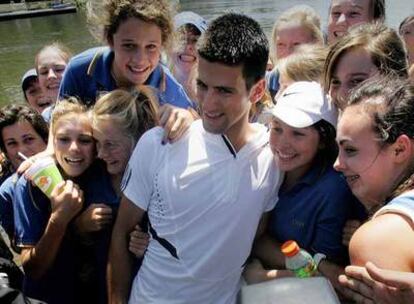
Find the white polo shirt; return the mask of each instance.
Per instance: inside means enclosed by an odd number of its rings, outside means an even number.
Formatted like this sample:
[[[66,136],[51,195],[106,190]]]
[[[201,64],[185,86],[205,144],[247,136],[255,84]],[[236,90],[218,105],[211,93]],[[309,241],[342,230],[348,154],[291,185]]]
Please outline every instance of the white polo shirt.
[[[151,238],[143,263],[134,281],[130,297],[130,303],[235,303],[244,264],[249,255],[258,224],[263,212],[270,211],[277,202],[277,191],[282,180],[281,172],[276,168],[268,143],[269,135],[265,127],[255,123],[256,135],[236,154],[224,136],[212,134],[205,131],[200,120],[193,123],[186,135],[176,144],[161,146],[163,132],[162,128],[155,128],[143,135],[131,157],[124,179],[124,195],[140,208],[147,210],[151,224],[161,241]]]

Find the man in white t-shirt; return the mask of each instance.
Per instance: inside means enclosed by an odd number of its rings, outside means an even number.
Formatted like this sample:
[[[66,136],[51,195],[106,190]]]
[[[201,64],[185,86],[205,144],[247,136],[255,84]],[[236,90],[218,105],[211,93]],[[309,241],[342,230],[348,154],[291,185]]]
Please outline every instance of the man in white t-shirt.
[[[123,197],[113,232],[108,269],[110,299],[111,303],[135,303],[235,303],[242,271],[250,252],[257,228],[263,226],[266,218],[263,214],[274,207],[281,178],[268,145],[269,136],[266,127],[248,122],[251,105],[261,99],[265,90],[264,78],[268,54],[268,43],[266,37],[257,22],[247,16],[231,13],[222,16],[213,21],[202,38],[198,49],[199,59],[197,86],[202,119],[193,123],[187,133],[173,145],[161,145],[163,133],[162,128],[154,128],[142,136],[130,160],[123,182]],[[144,211],[148,211],[150,240],[141,268],[132,283],[131,267],[133,260],[128,251],[128,236],[136,224],[142,222]]]

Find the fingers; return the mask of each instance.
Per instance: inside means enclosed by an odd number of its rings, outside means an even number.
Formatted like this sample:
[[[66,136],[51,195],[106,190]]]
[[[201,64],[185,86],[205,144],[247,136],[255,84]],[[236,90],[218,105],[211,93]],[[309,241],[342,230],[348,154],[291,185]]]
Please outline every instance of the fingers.
[[[341,290],[344,294],[344,295],[353,299],[359,303],[373,303],[374,294],[373,287],[375,283],[369,275],[364,267],[352,266],[347,266],[345,270],[346,275],[340,275],[338,279],[340,284],[346,287],[348,287]]]
[[[171,114],[172,108],[173,107],[167,104],[165,104],[160,107],[158,112],[159,118],[159,123],[163,128],[166,123]]]
[[[373,279],[382,283],[386,285],[400,289],[414,289],[414,274],[412,273],[387,270],[381,269],[374,264],[369,261],[366,265],[367,272]]]
[[[23,161],[19,166],[16,171],[18,175],[22,175],[23,174],[30,168],[33,163],[33,162],[30,158],[28,159]],[[27,179],[29,178],[25,175]]]
[[[52,189],[51,196],[53,197],[57,195],[63,191],[66,184],[66,181],[63,180],[57,184],[53,190]]]
[[[368,285],[369,286],[373,287],[375,283],[365,268],[366,267],[352,266],[348,266],[344,269],[346,274],[350,279],[354,279],[362,282]]]
[[[162,142],[164,144],[167,142],[173,142],[179,139],[185,132],[189,127],[194,120],[193,116],[191,114],[188,110],[178,108],[168,105],[163,105],[164,108],[160,115],[160,124],[164,129],[164,134]]]
[[[149,240],[149,234],[142,231],[138,224],[130,234],[131,241],[133,239],[138,244],[143,244],[147,245]]]
[[[130,233],[129,250],[137,257],[141,257],[144,255],[149,243],[149,235],[146,233],[142,232],[138,225],[137,225],[134,230]]]
[[[180,123],[181,119],[177,116],[177,112],[171,111],[170,110],[169,115],[165,122],[162,126],[164,129],[164,135],[162,141],[163,144],[167,143],[169,140],[172,134],[172,132],[174,132],[172,128],[173,128],[176,122],[179,123]]]
[[[345,287],[341,289],[341,292],[346,298],[354,300],[357,303],[367,304],[371,304],[375,303],[373,299],[373,290],[368,285],[361,283],[361,281],[350,278],[345,275],[340,275],[338,279],[341,285]]]

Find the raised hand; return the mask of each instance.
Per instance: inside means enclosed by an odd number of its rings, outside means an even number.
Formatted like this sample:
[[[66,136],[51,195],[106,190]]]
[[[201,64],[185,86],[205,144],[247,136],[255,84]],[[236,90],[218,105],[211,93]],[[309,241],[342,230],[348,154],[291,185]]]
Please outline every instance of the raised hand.
[[[59,183],[51,193],[51,210],[52,208],[51,220],[66,225],[79,213],[82,208],[83,204],[83,191],[75,184],[71,180],[67,180]]]

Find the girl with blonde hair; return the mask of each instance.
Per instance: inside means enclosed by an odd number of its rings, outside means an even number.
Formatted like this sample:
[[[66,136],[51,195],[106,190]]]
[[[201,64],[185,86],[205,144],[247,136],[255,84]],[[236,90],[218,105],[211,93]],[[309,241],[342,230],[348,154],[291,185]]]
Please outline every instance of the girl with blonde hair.
[[[141,86],[132,92],[118,89],[102,96],[97,102],[93,108],[92,115],[93,135],[97,142],[97,147],[98,157],[104,161],[108,172],[111,176],[113,189],[120,195],[121,180],[129,159],[137,142],[143,133],[151,128],[156,126],[158,122],[157,111],[158,106],[156,98],[148,87]]]
[[[57,185],[49,198],[23,176],[16,182],[14,198],[15,240],[17,246],[21,248],[21,259],[25,274],[23,289],[28,296],[50,303],[106,303],[106,262],[114,210],[120,202],[112,190],[109,178],[101,166],[95,162],[95,144],[92,134],[92,128],[86,107],[72,99],[59,102],[53,112],[51,130],[53,136],[54,160],[64,180]]]
[[[270,56],[275,66],[274,70],[267,75],[267,79],[268,89],[272,98],[275,96],[279,88],[278,83],[278,61],[292,54],[297,46],[304,44],[324,44],[323,34],[320,27],[320,17],[310,6],[304,5],[297,5],[283,12],[276,21],[273,27],[271,38],[270,51]]]

